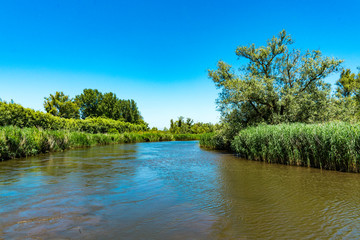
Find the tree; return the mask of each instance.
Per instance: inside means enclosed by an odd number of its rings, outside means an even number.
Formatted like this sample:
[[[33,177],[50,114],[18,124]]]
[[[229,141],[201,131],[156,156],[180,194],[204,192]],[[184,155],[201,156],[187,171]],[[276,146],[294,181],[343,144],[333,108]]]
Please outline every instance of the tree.
[[[110,92],[103,94],[96,89],[84,89],[82,94],[76,96],[76,101],[80,107],[81,117],[84,119],[90,117],[103,117],[133,123],[141,124],[145,124],[135,101],[131,99],[132,100],[126,100],[118,99],[115,93]]]
[[[337,89],[336,89],[338,98],[339,97],[343,97],[345,98],[354,96],[359,97],[360,97],[360,71],[357,75],[354,73],[352,73],[350,69],[344,69],[341,74],[339,79],[336,84],[337,85]]]
[[[140,111],[139,111],[136,103],[132,98],[130,101],[130,108],[133,116],[133,120],[135,123],[139,123],[143,122],[143,121]]]
[[[66,118],[79,118],[79,107],[72,98],[71,100],[68,95],[66,95],[62,92],[56,92],[55,95],[51,94],[47,99],[45,96],[44,107],[46,111],[46,112],[52,114],[52,115],[61,117]]]
[[[170,127],[169,131],[173,133],[182,134],[190,133],[193,134],[200,134],[204,133],[213,132],[215,131],[215,128],[213,124],[209,123],[204,123],[200,122],[194,123],[194,120],[190,118],[186,118],[185,122],[184,120],[185,118],[181,115],[175,123],[173,119],[170,120]]]
[[[336,83],[337,88],[336,89],[336,97],[334,101],[336,113],[335,116],[336,119],[349,122],[355,121],[359,119],[360,101],[360,71],[358,74],[352,73],[350,69],[344,69],[341,74],[339,79]]]
[[[101,111],[99,107],[101,102],[103,98],[103,94],[96,89],[84,89],[83,92],[75,97],[75,100],[80,107],[81,118],[84,119],[88,117],[98,117],[102,115]]]
[[[99,104],[98,112],[100,116],[116,120],[123,120],[121,117],[121,111],[118,106],[118,101],[119,101],[115,94],[111,92],[103,94],[101,102]]]
[[[311,122],[328,120],[327,108],[330,103],[330,85],[324,82],[324,78],[340,69],[341,60],[322,56],[319,50],[307,51],[302,54],[300,50],[288,48],[294,43],[291,37],[284,29],[278,36],[268,40],[266,45],[257,47],[253,44],[249,46],[239,46],[236,50],[236,55],[241,59],[245,59],[249,62],[242,66],[238,73],[228,64],[219,60],[217,70],[209,70],[209,76],[214,82],[217,88],[221,90],[217,103],[224,119],[235,121],[237,126],[245,127],[263,122],[270,124],[274,124],[282,122]]]

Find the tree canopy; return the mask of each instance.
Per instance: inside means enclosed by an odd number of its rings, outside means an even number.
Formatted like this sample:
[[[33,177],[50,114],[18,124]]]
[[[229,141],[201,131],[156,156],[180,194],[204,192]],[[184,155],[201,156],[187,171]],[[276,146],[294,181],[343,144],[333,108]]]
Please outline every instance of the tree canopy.
[[[360,71],[358,74],[352,73],[350,69],[343,69],[339,79],[336,83],[336,90],[335,97],[333,100],[334,105],[333,107],[335,114],[335,119],[338,120],[350,122],[354,122],[359,120],[360,116],[359,112],[360,108]]]
[[[337,92],[337,96],[346,98],[355,96],[356,98],[360,99],[360,71],[358,74],[352,73],[350,69],[344,69],[341,74],[339,79],[336,84],[337,88],[336,90]]]
[[[116,94],[111,92],[103,94],[96,89],[84,89],[82,93],[78,95],[73,99],[70,98],[62,92],[56,92],[55,95],[51,94],[48,98],[45,98],[44,107],[47,112],[53,115],[66,118],[77,118],[81,117],[83,119],[100,117],[105,118],[139,124],[144,124],[142,117],[136,103],[133,99],[126,100],[117,98]]]
[[[83,119],[85,119],[89,117],[99,117],[99,115],[101,115],[100,109],[99,107],[103,99],[103,94],[96,89],[84,89],[83,92],[75,97],[75,100],[80,107],[80,112],[82,120]]]
[[[217,100],[218,107],[224,117],[233,120],[244,127],[262,122],[272,124],[283,122],[312,122],[328,120],[329,116],[327,112],[328,107],[331,102],[331,92],[330,85],[324,82],[324,78],[339,70],[342,60],[323,56],[319,50],[309,50],[302,52],[297,49],[290,48],[294,42],[290,35],[284,29],[278,35],[267,41],[267,45],[258,47],[253,44],[249,46],[239,46],[235,52],[239,59],[246,59],[247,63],[237,71],[230,65],[220,60],[216,70],[209,70],[209,76],[221,91]]]
[[[51,93],[49,97],[45,98],[44,105],[45,111],[55,116],[57,116],[65,118],[75,118],[75,119],[79,118],[79,108],[78,106],[73,99],[70,99],[68,95],[66,95],[62,92],[57,92],[53,95]]]
[[[194,123],[194,120],[190,118],[186,118],[186,119],[182,116],[178,117],[178,120],[174,121],[172,118],[170,121],[170,127],[169,131],[172,133],[181,134],[191,133],[192,134],[198,134],[214,132],[218,126],[210,123],[204,123],[200,122]]]
[[[81,117],[84,119],[88,117],[102,117],[134,123],[144,123],[141,115],[136,103],[133,99],[128,100],[120,99],[115,94],[111,92],[103,94],[96,89],[84,89],[83,92],[75,97],[77,103],[79,104],[80,108]]]

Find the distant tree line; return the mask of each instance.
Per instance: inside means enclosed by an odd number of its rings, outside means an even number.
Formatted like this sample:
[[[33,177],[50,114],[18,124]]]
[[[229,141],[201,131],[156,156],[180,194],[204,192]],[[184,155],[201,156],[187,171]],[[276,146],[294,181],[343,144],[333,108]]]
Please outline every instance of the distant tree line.
[[[131,123],[143,124],[144,122],[136,103],[133,99],[127,100],[119,99],[113,92],[106,93],[102,93],[96,89],[84,89],[80,95],[76,95],[75,98],[71,98],[62,92],[57,92],[45,98],[44,105],[45,111],[53,115],[65,118],[82,119],[99,117],[123,121]]]
[[[186,118],[186,119],[182,116],[178,117],[178,120],[174,121],[172,118],[170,121],[170,127],[169,131],[172,133],[181,134],[198,134],[214,132],[218,127],[218,125],[215,125],[211,123],[204,123],[200,122],[194,123],[194,120],[190,118]]]

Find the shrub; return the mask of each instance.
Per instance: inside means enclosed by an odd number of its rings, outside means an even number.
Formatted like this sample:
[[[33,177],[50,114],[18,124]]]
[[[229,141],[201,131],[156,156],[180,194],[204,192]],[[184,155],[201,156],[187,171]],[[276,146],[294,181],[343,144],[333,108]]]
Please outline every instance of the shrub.
[[[22,128],[27,127],[34,127],[52,130],[60,130],[81,131],[91,133],[106,133],[110,131],[110,133],[139,132],[148,130],[147,124],[134,124],[126,122],[102,118],[88,118],[84,120],[78,119],[67,119],[54,116],[50,114],[37,111],[27,108],[25,108],[18,104],[10,103],[0,102],[0,126],[6,126],[10,125]]]

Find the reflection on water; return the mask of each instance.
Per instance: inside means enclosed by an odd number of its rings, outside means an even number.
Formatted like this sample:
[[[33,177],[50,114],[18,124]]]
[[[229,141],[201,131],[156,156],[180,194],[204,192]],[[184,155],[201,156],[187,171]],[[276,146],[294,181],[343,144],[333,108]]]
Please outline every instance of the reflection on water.
[[[356,238],[360,233],[360,175],[304,168],[265,164],[237,158],[229,154],[201,150],[196,141],[182,142],[144,143],[102,146],[9,161],[0,163],[0,239],[46,238],[121,239],[224,239],[285,238],[289,239],[338,238]]]

